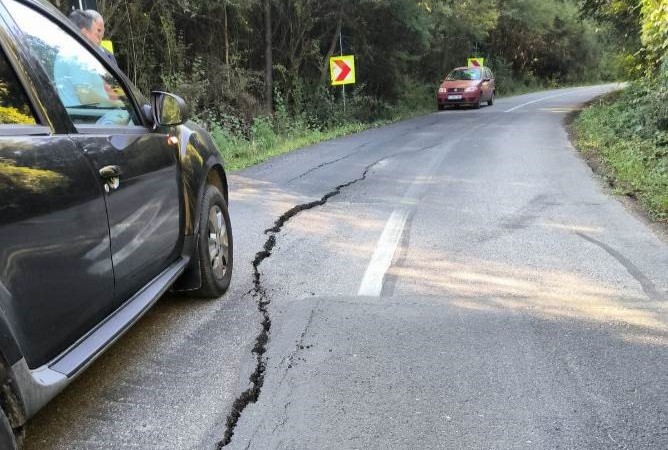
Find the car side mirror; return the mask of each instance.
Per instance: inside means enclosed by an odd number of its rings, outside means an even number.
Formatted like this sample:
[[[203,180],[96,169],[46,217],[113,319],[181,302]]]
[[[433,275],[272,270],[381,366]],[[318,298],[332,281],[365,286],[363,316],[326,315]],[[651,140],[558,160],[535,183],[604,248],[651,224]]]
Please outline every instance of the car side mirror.
[[[184,100],[180,97],[170,93],[159,91],[153,91],[151,94],[151,107],[154,123],[161,126],[173,126],[182,124],[188,120],[188,109]]]

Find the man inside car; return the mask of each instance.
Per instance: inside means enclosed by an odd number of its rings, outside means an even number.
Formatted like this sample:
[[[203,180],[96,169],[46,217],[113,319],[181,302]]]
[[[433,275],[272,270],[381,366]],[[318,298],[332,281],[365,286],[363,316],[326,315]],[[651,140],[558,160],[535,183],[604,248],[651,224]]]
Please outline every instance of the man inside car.
[[[66,49],[62,49],[55,58],[53,73],[58,93],[66,108],[86,107],[107,108],[111,110],[96,121],[97,124],[112,125],[116,124],[120,125],[128,123],[129,117],[123,102],[113,90],[104,78],[106,72],[91,55],[83,55],[71,52]],[[89,40],[98,48],[101,41],[103,30],[96,30],[96,23],[100,25],[89,12],[75,9],[69,17],[83,34]]]

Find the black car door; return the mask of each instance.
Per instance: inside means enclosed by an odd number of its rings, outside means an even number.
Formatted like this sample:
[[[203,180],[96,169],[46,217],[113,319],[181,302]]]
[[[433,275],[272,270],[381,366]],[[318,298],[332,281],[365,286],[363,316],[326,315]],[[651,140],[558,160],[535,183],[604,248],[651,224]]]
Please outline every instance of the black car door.
[[[179,257],[183,238],[181,219],[181,187],[176,145],[171,145],[165,130],[153,130],[146,125],[138,109],[139,104],[114,66],[98,52],[94,51],[83,38],[52,19],[9,0],[16,5],[9,9],[28,41],[34,54],[48,75],[77,131],[70,136],[76,142],[99,177],[100,186],[104,189],[110,231],[112,262],[115,275],[115,301],[117,305],[125,301]],[[88,83],[87,96],[73,99],[72,90],[65,85],[73,80],[81,84]],[[100,84],[96,98],[106,97],[103,101],[86,102],[96,84]]]
[[[30,368],[39,367],[65,349],[111,312],[114,289],[108,224],[102,187],[83,153],[44,106],[49,101],[41,96],[38,84],[26,74],[30,72],[21,62],[20,51],[0,19],[0,171],[0,318],[8,324]]]

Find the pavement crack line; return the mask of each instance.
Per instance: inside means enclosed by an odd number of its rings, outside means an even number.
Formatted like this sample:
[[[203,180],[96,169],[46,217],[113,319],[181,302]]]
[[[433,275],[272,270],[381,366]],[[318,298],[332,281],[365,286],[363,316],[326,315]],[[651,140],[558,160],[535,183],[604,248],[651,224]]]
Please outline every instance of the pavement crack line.
[[[330,198],[340,194],[342,190],[365,179],[372,168],[381,162],[385,160],[409,153],[416,153],[437,147],[441,141],[415,150],[407,152],[403,151],[383,157],[368,165],[360,177],[349,182],[339,185],[318,200],[298,205],[292,208],[283,214],[274,222],[274,226],[265,230],[264,234],[268,236],[262,250],[257,253],[252,263],[254,271],[253,278],[253,288],[248,292],[257,300],[258,310],[262,316],[261,330],[257,337],[252,353],[256,355],[256,368],[249,377],[250,387],[242,393],[233,403],[231,411],[226,420],[226,429],[222,440],[217,443],[216,449],[220,450],[231,442],[234,432],[242,413],[248,405],[256,402],[261,392],[264,381],[267,362],[265,356],[271,328],[271,319],[268,307],[271,302],[265,289],[262,284],[259,268],[263,261],[270,257],[276,244],[276,237],[288,221],[300,213],[326,204]]]
[[[262,316],[261,328],[252,351],[256,358],[256,366],[249,378],[250,387],[239,395],[233,403],[231,411],[226,420],[226,429],[222,440],[217,443],[216,449],[220,450],[231,442],[234,432],[242,413],[249,404],[255,403],[258,399],[262,389],[264,381],[267,361],[265,355],[271,327],[271,319],[268,307],[271,302],[265,289],[262,284],[259,268],[263,261],[270,257],[276,244],[276,237],[287,222],[301,212],[323,205],[331,198],[341,193],[343,189],[361,181],[365,180],[371,168],[384,160],[395,155],[384,157],[366,167],[362,175],[355,180],[339,185],[318,200],[296,206],[284,213],[274,222],[274,226],[265,230],[264,234],[268,236],[262,250],[257,253],[252,263],[254,270],[252,295],[257,300],[258,310]]]
[[[364,147],[370,143],[370,141],[362,144],[354,148],[352,152],[336,159],[329,161],[323,163],[317,166],[312,168],[305,172],[287,181],[288,184],[300,179],[313,172],[327,166],[338,162],[353,156],[357,154]]]
[[[329,165],[334,164],[341,161],[356,155],[366,146],[374,141],[368,141],[357,146],[352,149],[353,151],[347,154],[336,159],[325,162],[318,165],[287,181],[288,184],[293,182],[306,176],[311,173]],[[416,126],[410,128],[397,136],[387,140],[388,141],[392,141],[399,137],[407,136],[416,129],[421,128]],[[435,125],[440,124],[440,120],[436,119],[427,125],[427,127],[431,127]],[[379,144],[382,144],[386,141],[383,141]],[[418,151],[424,150],[423,148]]]

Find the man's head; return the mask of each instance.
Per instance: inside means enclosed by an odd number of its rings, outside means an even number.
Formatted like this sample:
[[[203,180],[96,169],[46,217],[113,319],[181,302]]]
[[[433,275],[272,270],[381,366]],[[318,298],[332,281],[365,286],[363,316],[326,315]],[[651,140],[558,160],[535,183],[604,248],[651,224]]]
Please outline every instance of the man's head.
[[[104,21],[101,15],[96,10],[73,10],[69,17],[72,21],[81,31],[83,35],[96,45],[99,46],[103,38],[105,29],[104,26]]]

